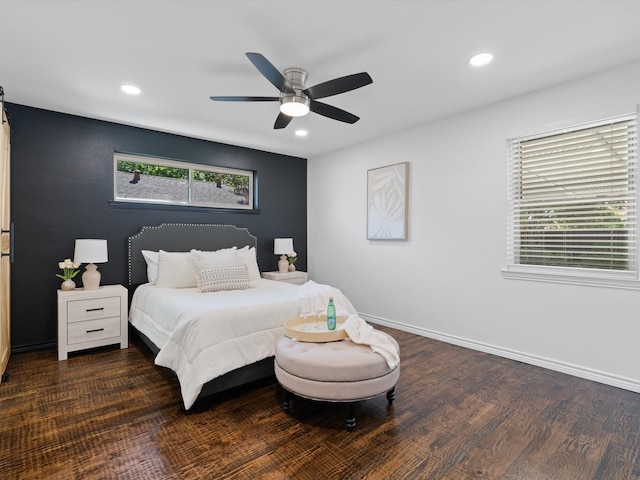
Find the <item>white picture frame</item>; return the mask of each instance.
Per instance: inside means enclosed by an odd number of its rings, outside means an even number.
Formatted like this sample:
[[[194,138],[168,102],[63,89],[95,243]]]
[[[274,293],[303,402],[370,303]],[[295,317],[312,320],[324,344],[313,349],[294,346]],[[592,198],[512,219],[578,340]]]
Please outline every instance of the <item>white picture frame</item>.
[[[367,170],[367,240],[408,240],[408,196],[409,162],[395,164]]]

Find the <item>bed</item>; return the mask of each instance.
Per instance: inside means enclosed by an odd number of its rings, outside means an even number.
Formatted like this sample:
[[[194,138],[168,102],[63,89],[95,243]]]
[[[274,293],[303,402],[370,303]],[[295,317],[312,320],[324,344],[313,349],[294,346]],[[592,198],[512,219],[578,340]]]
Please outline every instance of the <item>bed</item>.
[[[274,375],[273,360],[276,342],[284,333],[284,323],[291,318],[318,312],[328,296],[334,296],[339,314],[356,313],[352,305],[338,290],[309,282],[303,286],[261,279],[256,257],[257,238],[246,229],[228,225],[192,224],[163,224],[156,226],[146,226],[128,239],[129,284],[133,293],[129,315],[130,324],[154,354],[156,364],[174,370],[180,383],[184,409],[201,408],[203,399],[226,390]],[[230,258],[236,259],[234,265],[228,265]]]

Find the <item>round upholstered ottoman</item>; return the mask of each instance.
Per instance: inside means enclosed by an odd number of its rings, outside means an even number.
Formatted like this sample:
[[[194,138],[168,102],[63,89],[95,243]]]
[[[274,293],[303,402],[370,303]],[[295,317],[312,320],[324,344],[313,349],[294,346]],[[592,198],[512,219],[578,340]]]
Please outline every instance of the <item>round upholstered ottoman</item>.
[[[383,356],[375,352],[367,345],[356,344],[349,340],[321,343],[315,343],[298,341],[285,336],[280,339],[276,345],[274,370],[277,378],[284,391],[283,407],[287,412],[291,406],[291,393],[313,400],[333,402],[343,402],[347,404],[346,426],[351,431],[355,426],[355,402],[386,394],[389,405],[393,402],[395,386],[399,378],[399,365],[394,368],[390,368]],[[387,335],[397,349],[398,345],[394,338]]]

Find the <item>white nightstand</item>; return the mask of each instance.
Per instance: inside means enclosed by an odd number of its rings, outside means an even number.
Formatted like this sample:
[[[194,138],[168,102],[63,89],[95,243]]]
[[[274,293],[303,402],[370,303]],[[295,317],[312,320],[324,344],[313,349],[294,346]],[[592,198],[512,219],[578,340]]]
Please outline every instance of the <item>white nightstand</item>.
[[[58,304],[58,360],[66,360],[69,352],[119,343],[122,350],[128,347],[128,290],[121,285],[107,285],[95,290],[76,289],[69,291],[57,290]]]
[[[302,271],[297,271],[281,273],[277,271],[270,272],[262,272],[262,277],[266,279],[284,282],[301,285],[307,282],[307,273]]]

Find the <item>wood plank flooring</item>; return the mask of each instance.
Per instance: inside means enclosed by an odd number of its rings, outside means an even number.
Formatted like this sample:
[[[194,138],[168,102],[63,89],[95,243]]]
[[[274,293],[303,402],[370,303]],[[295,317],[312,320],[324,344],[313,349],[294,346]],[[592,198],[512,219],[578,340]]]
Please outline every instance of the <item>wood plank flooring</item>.
[[[263,480],[402,479],[617,480],[640,479],[640,395],[634,393],[383,327],[398,340],[401,347],[401,374],[393,406],[389,409],[384,396],[357,404],[356,412],[357,428],[352,432],[345,431],[343,406],[297,399],[290,414],[281,411],[279,387],[273,382],[264,382],[218,397],[206,412],[186,414],[181,408],[178,382],[170,371],[154,366],[149,350],[133,337],[127,350],[110,347],[71,354],[68,361],[57,362],[55,350],[14,354],[9,361],[10,380],[0,385],[0,479],[253,479]]]

